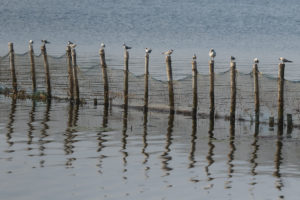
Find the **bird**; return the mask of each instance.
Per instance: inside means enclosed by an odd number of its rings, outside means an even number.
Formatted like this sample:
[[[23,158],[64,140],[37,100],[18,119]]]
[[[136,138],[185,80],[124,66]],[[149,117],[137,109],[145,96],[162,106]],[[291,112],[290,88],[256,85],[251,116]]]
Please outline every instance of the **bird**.
[[[214,49],[210,49],[209,54],[210,58],[213,60],[214,60],[214,58],[216,55],[216,53]]]
[[[106,46],[104,43],[101,43],[100,45],[103,50]]]
[[[254,58],[254,63],[256,64],[260,63],[259,62],[258,58]]]
[[[280,57],[279,60],[281,60],[282,63],[288,62],[292,63],[293,62],[282,57]]]
[[[68,46],[72,48],[73,50],[77,45],[76,44],[70,41],[68,41]]]
[[[50,42],[46,40],[41,40],[41,42],[45,44],[49,44]]]
[[[35,42],[33,40],[29,40],[29,44],[33,44]]]
[[[175,50],[171,49],[167,51],[162,53],[163,54],[170,56],[173,52]]]
[[[192,59],[195,60],[197,59],[196,54],[194,54]]]
[[[233,56],[230,57],[230,58],[232,62],[235,61],[235,57]]]
[[[145,48],[145,52],[149,54],[153,51],[152,50],[151,48]]]
[[[122,45],[125,50],[128,50],[132,48],[132,47],[127,46],[125,43]]]

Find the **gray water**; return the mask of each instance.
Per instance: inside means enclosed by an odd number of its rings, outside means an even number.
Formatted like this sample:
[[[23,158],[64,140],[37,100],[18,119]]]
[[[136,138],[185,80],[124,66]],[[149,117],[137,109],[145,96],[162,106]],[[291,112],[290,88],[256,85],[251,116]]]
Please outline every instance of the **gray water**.
[[[64,53],[66,42],[70,39],[78,44],[78,53],[82,60],[81,65],[85,65],[93,60],[98,63],[98,54],[100,43],[105,42],[107,46],[107,54],[110,59],[121,64],[123,53],[121,45],[125,42],[133,48],[131,52],[131,61],[135,64],[143,65],[143,56],[145,47],[151,47],[153,51],[151,58],[151,73],[162,73],[163,57],[160,53],[168,49],[174,49],[173,59],[175,64],[175,74],[186,75],[191,73],[190,61],[193,54],[197,53],[201,71],[207,72],[208,52],[210,48],[215,48],[217,52],[216,62],[218,66],[224,66],[227,70],[229,66],[229,56],[234,55],[237,59],[238,69],[247,70],[251,68],[253,58],[257,57],[261,60],[260,71],[276,75],[278,59],[281,55],[295,62],[289,65],[286,75],[290,79],[299,79],[300,75],[298,71],[300,42],[300,2],[296,0],[255,0],[251,1],[243,0],[220,0],[210,1],[206,0],[172,1],[153,0],[153,1],[138,0],[118,1],[114,0],[104,1],[91,0],[87,1],[71,0],[26,0],[22,1],[12,0],[1,0],[0,13],[0,55],[7,54],[7,41],[14,41],[16,51],[20,53],[27,51],[27,44],[29,39],[35,40],[36,52],[39,52],[40,39],[47,39],[53,43],[47,47],[50,55],[60,55]],[[139,74],[143,72],[140,66],[132,66],[131,70]]]

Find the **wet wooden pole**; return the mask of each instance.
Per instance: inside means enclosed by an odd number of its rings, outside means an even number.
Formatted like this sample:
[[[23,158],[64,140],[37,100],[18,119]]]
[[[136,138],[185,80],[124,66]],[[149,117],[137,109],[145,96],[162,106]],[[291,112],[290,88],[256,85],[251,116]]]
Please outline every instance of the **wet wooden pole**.
[[[174,113],[175,112],[174,101],[174,96],[173,83],[172,70],[171,61],[171,57],[172,56],[168,55],[166,57],[166,68],[168,80],[168,85],[169,97],[169,101],[170,113]]]
[[[17,80],[15,66],[14,52],[13,43],[9,42],[8,44],[9,50],[10,66],[12,80],[12,84],[13,94],[16,95],[17,93]]]
[[[278,80],[278,116],[277,120],[278,126],[278,134],[281,135],[282,135],[283,131],[284,113],[284,73],[285,65],[284,63],[280,63],[279,65]]]
[[[148,110],[148,98],[149,92],[148,94],[149,86],[149,59],[149,54],[150,53],[146,52],[145,59],[145,74],[144,89],[144,112],[147,112]]]
[[[214,114],[215,109],[214,94],[214,60],[210,60],[209,65],[210,82],[210,93],[209,91],[210,99],[210,115],[213,116]]]
[[[51,82],[50,78],[49,65],[47,55],[46,46],[44,43],[41,47],[41,54],[43,55],[44,61],[45,76],[46,84],[47,95],[47,99],[51,99],[52,96],[51,91]]]
[[[100,60],[102,71],[102,75],[104,87],[104,104],[105,106],[109,106],[109,87],[107,71],[107,67],[105,57],[105,53],[104,48],[101,48],[99,52],[100,56]]]
[[[124,108],[128,106],[128,77],[129,61],[129,53],[125,48],[124,53],[124,94],[123,92],[124,98]]]
[[[236,63],[233,61],[232,60],[230,64],[231,70],[231,99],[230,116],[230,123],[231,125],[235,124],[235,119],[236,103]]]
[[[254,87],[254,94],[255,110],[255,123],[259,123],[259,113],[260,109],[259,92],[259,88],[258,73],[259,73],[258,68],[258,64],[256,63],[254,63],[253,68]]]
[[[192,64],[192,85],[193,95],[193,99],[192,114],[193,118],[196,118],[197,113],[198,101],[197,84],[197,74],[198,76],[197,69],[197,64],[196,59],[197,58],[193,59]]]
[[[74,85],[73,70],[72,61],[71,48],[68,44],[67,46],[66,53],[67,57],[68,71],[68,76],[69,86],[69,90],[70,102],[72,103],[74,100]]]
[[[76,104],[80,104],[80,96],[79,85],[77,71],[77,66],[76,55],[76,51],[73,47],[71,50],[72,60],[73,73],[74,89],[74,96],[75,102]]]
[[[31,69],[32,85],[32,90],[33,94],[36,93],[37,88],[36,87],[36,80],[35,67],[34,52],[32,42],[29,42],[29,51],[30,57]]]

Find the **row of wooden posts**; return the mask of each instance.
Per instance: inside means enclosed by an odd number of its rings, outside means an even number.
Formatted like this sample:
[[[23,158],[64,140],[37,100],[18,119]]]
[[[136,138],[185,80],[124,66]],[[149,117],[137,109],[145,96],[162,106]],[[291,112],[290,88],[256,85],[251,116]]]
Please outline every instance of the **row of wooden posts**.
[[[69,91],[70,102],[80,103],[80,94],[77,74],[76,51],[68,45],[66,51],[68,67]],[[284,72],[285,66],[284,62],[279,64],[278,83],[278,114],[277,118],[278,130],[282,134],[284,123]],[[231,75],[231,95],[230,114],[229,116],[231,125],[234,125],[235,121],[236,101],[236,65],[235,61],[231,61],[230,65]],[[175,105],[173,84],[172,67],[171,56],[166,54],[166,67],[168,82],[169,104],[170,113],[175,113]],[[104,48],[101,48],[99,52],[100,56],[100,62],[104,87],[104,105],[109,106],[109,86],[107,72],[107,67]],[[259,123],[259,116],[260,108],[259,95],[258,64],[254,62],[253,69],[254,90],[255,118],[255,123]],[[195,59],[192,60],[192,87],[193,95],[192,116],[197,117],[198,100],[197,85],[197,63]],[[214,118],[215,109],[214,88],[214,60],[210,60],[209,64],[210,84],[210,89],[209,93],[210,99],[210,120]],[[41,53],[44,59],[45,79],[48,100],[52,98],[51,91],[51,82],[49,70],[48,58],[47,57],[46,46],[44,43],[41,47]],[[124,106],[128,108],[128,86],[129,58],[129,53],[127,49],[125,49],[124,54]],[[13,93],[17,95],[17,81],[15,68],[13,43],[8,43],[9,51]],[[149,80],[149,53],[146,53],[145,58],[145,73],[144,110],[148,111],[148,94],[149,88],[148,84]],[[35,72],[34,51],[31,43],[29,46],[31,65],[32,88],[34,94],[37,90]],[[288,127],[292,126],[292,118],[291,114],[287,114]],[[274,117],[270,117],[270,124],[274,123]]]

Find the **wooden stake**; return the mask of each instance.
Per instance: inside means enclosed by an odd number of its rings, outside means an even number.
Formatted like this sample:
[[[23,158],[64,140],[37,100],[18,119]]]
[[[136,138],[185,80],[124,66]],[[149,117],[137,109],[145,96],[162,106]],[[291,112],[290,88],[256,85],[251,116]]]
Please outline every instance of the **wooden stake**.
[[[128,70],[129,66],[128,68],[129,58],[129,54],[127,50],[125,50],[124,55],[124,106],[127,107],[128,105]]]
[[[149,80],[149,53],[146,53],[145,58],[145,75],[144,90],[144,111],[147,112],[148,108],[148,92],[149,88],[148,84]]]
[[[253,70],[254,86],[254,93],[255,109],[255,123],[259,123],[259,112],[260,108],[259,93],[259,88],[258,75],[259,71],[258,73],[258,66],[256,62],[253,66]]]
[[[32,90],[33,94],[36,93],[36,80],[35,67],[34,52],[32,43],[29,43],[29,52],[30,56],[31,68],[32,86]]]
[[[44,61],[45,77],[46,82],[47,98],[50,99],[51,99],[52,95],[51,94],[51,85],[50,76],[49,67],[47,55],[46,48],[45,44],[44,43],[41,47],[41,54],[43,55]]]
[[[74,100],[74,83],[73,72],[72,61],[71,48],[68,44],[66,51],[68,67],[68,73],[69,87],[69,91],[70,101],[73,102]]]
[[[210,97],[210,113],[214,113],[215,109],[214,94],[214,60],[210,60],[209,65],[210,81],[210,93],[209,91]]]
[[[278,132],[280,136],[283,132],[283,125],[284,115],[283,117],[284,111],[284,74],[285,64],[281,63],[279,64],[278,81],[278,117],[277,121],[278,125]]]
[[[109,88],[107,72],[107,67],[105,57],[105,53],[104,48],[101,48],[99,52],[100,56],[100,60],[102,71],[102,75],[104,87],[104,105],[109,105]]]
[[[231,67],[231,99],[230,116],[230,123],[233,124],[235,123],[235,118],[236,102],[236,64],[233,60],[230,65]]]
[[[14,52],[13,43],[9,42],[8,44],[9,50],[10,66],[12,80],[12,84],[13,94],[16,95],[17,93],[17,79],[16,74],[15,67]]]
[[[172,70],[171,61],[171,57],[172,56],[168,55],[166,57],[166,68],[168,80],[169,99],[170,113],[174,113],[175,111],[174,102],[174,98],[173,83]]]
[[[197,84],[197,74],[198,76],[197,69],[197,63],[195,59],[193,59],[192,64],[192,82],[193,98],[193,103],[192,112],[193,118],[196,118],[197,113],[198,101]]]
[[[274,126],[274,118],[275,117],[271,116],[269,118],[269,127],[273,128]]]
[[[287,114],[287,134],[290,134],[292,132],[293,126],[292,114]]]
[[[78,104],[80,103],[80,95],[79,86],[77,72],[77,66],[76,55],[76,51],[73,47],[71,50],[72,58],[73,68],[74,88],[75,89],[74,92],[75,103]]]

